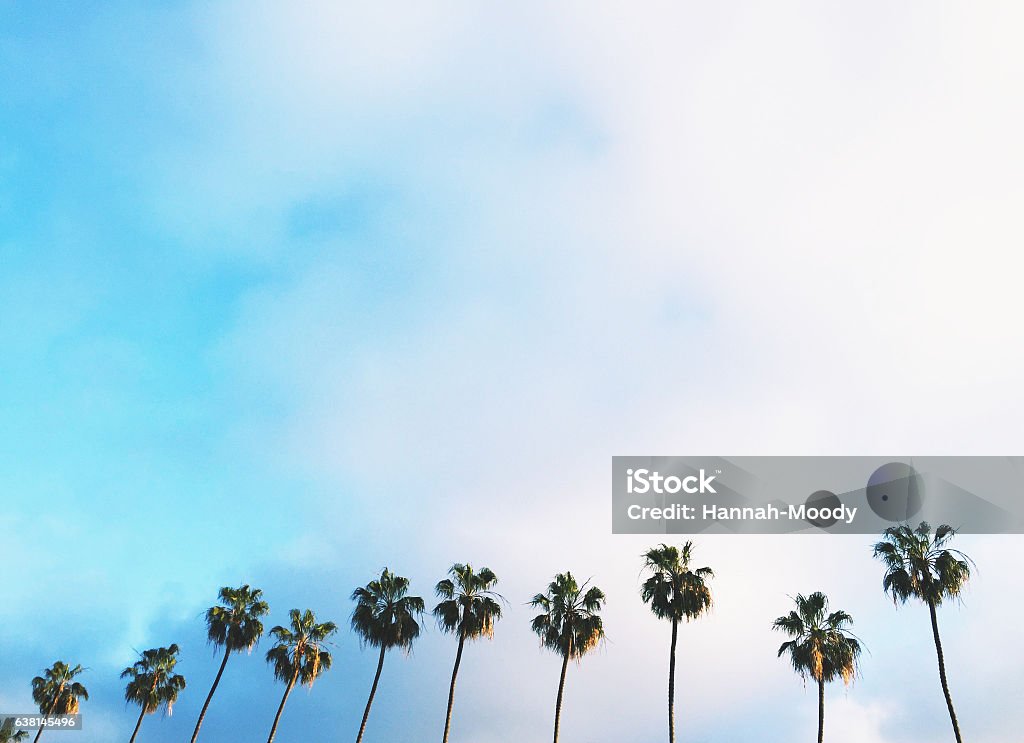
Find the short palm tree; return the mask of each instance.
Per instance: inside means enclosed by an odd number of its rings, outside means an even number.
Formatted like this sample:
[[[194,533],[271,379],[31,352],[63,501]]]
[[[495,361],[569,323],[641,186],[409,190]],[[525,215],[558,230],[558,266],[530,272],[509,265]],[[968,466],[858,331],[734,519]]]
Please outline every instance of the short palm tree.
[[[681,549],[664,544],[649,550],[644,554],[645,569],[652,574],[643,584],[641,590],[642,600],[649,605],[656,618],[670,620],[672,626],[670,652],[668,686],[668,719],[670,743],[675,743],[675,729],[674,712],[676,649],[679,622],[695,619],[710,609],[713,603],[711,591],[707,583],[715,574],[708,566],[691,570],[690,565],[693,547],[692,541],[687,541]]]
[[[140,655],[140,659],[121,673],[121,678],[129,678],[125,691],[125,701],[140,705],[141,711],[137,722],[129,743],[134,743],[145,716],[163,708],[165,715],[170,715],[181,691],[187,686],[183,675],[174,672],[178,659],[179,648],[175,643],[169,646],[145,650]]]
[[[357,737],[356,742],[361,743],[372,704],[379,682],[386,652],[395,647],[409,652],[420,631],[419,619],[425,610],[425,603],[421,597],[408,595],[409,579],[393,574],[385,567],[379,578],[355,590],[350,598],[357,603],[351,617],[351,627],[360,638],[361,644],[379,648],[379,658],[376,671]]]
[[[942,646],[937,621],[937,608],[945,599],[959,597],[971,574],[971,560],[963,553],[947,546],[956,533],[952,526],[940,525],[932,535],[929,523],[921,522],[915,530],[907,524],[891,527],[883,531],[883,540],[874,545],[874,556],[882,561],[886,570],[883,580],[883,589],[892,596],[894,603],[904,603],[911,598],[919,599],[928,606],[934,643],[936,649],[940,681],[957,743],[963,743],[948,684]]]
[[[8,717],[0,725],[0,743],[21,743],[27,740],[29,733],[23,730],[17,730],[14,725],[14,718]]]
[[[324,646],[337,629],[336,623],[330,622],[318,623],[315,614],[307,608],[304,612],[294,608],[290,612],[290,627],[276,626],[269,631],[276,643],[266,654],[266,661],[274,666],[274,676],[287,684],[269,734],[268,743],[272,743],[287,700],[296,683],[304,684],[311,688],[318,677],[331,667],[333,659],[331,654]]]
[[[269,612],[269,606],[262,598],[262,591],[244,585],[238,588],[222,587],[219,592],[219,605],[209,608],[205,614],[208,640],[213,645],[224,649],[223,659],[201,711],[190,742],[195,743],[212,698],[219,684],[231,653],[252,650],[258,642],[264,630],[261,618]]]
[[[847,685],[858,673],[858,660],[862,650],[861,642],[847,629],[854,622],[849,614],[840,610],[828,613],[828,600],[825,594],[816,591],[809,596],[797,595],[794,601],[797,608],[773,621],[773,628],[784,632],[793,639],[781,644],[777,656],[788,654],[794,670],[805,680],[809,677],[816,682],[818,689],[818,743],[822,743],[824,726],[824,685],[840,677]]]
[[[606,601],[605,594],[595,586],[588,587],[589,581],[580,586],[570,572],[556,575],[544,594],[538,594],[530,601],[530,605],[543,611],[532,620],[532,629],[540,638],[542,646],[558,653],[563,657],[555,711],[553,743],[558,741],[560,721],[567,667],[570,659],[579,660],[602,641],[605,636],[602,619],[599,613]]]
[[[78,714],[81,700],[88,700],[89,696],[85,687],[74,679],[85,670],[80,664],[72,667],[62,661],[56,661],[49,669],[45,670],[43,676],[37,676],[31,681],[33,701],[38,705],[39,713],[44,716]],[[44,729],[40,727],[33,741],[39,741]]]
[[[456,680],[462,658],[465,642],[482,637],[492,638],[495,623],[502,616],[501,596],[493,591],[498,577],[486,566],[476,573],[470,564],[454,564],[449,571],[450,577],[437,582],[435,592],[441,600],[432,611],[442,631],[458,635],[458,647],[451,679],[443,738],[443,743],[448,743],[451,725]]]

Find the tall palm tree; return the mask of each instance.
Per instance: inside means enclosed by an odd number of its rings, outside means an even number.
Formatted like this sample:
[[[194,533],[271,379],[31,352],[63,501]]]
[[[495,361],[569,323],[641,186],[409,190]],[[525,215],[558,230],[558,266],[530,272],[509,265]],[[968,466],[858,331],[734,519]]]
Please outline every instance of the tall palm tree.
[[[88,700],[89,696],[85,687],[74,679],[85,670],[80,664],[72,667],[62,661],[56,661],[49,669],[45,670],[43,676],[37,676],[31,681],[33,701],[38,705],[39,713],[44,716],[78,714],[81,700]],[[40,727],[33,741],[38,742],[44,729]]]
[[[570,659],[579,660],[602,641],[605,636],[602,619],[599,613],[606,601],[605,594],[595,586],[588,587],[589,581],[580,586],[570,572],[556,575],[544,594],[536,594],[529,604],[544,611],[532,620],[532,629],[540,638],[542,646],[560,654],[563,658],[557,696],[554,723],[553,743],[558,743],[560,721],[567,667]]]
[[[169,646],[145,650],[140,655],[140,659],[121,673],[121,677],[130,679],[125,690],[125,698],[127,702],[138,704],[141,709],[139,717],[129,743],[134,743],[144,718],[148,714],[152,714],[162,707],[166,715],[170,715],[181,691],[186,687],[186,681],[182,675],[175,673],[179,648],[175,643]]]
[[[492,589],[497,584],[497,576],[486,566],[476,573],[470,564],[454,564],[449,571],[450,578],[444,579],[437,583],[435,591],[440,600],[432,612],[443,632],[458,634],[458,647],[451,679],[443,738],[443,743],[448,743],[451,725],[456,680],[462,658],[465,642],[482,637],[492,638],[495,624],[501,617],[503,611],[499,601],[504,599]]]
[[[379,578],[362,587],[355,589],[351,597],[356,604],[351,616],[351,627],[360,638],[361,644],[379,648],[379,660],[357,738],[355,743],[361,743],[372,704],[379,682],[386,652],[392,648],[399,648],[409,652],[420,631],[419,619],[425,610],[425,603],[421,597],[408,595],[409,579],[393,574],[385,567]]]
[[[222,587],[218,593],[220,605],[209,607],[205,616],[208,632],[208,641],[215,646],[224,648],[223,659],[201,711],[190,742],[195,743],[212,698],[219,684],[229,658],[232,652],[251,651],[258,642],[264,630],[261,618],[269,612],[269,606],[262,598],[263,594],[260,589],[251,589],[248,584],[238,588]]]
[[[330,622],[318,623],[314,613],[308,609],[303,612],[293,608],[290,612],[290,628],[276,626],[269,631],[276,644],[266,653],[266,660],[273,665],[275,677],[286,683],[286,688],[269,733],[268,743],[272,743],[287,700],[296,683],[304,684],[311,688],[320,674],[331,668],[333,659],[331,654],[324,646],[337,629],[336,623]]]
[[[948,684],[942,646],[937,621],[937,608],[945,599],[959,597],[971,574],[971,560],[963,552],[946,547],[956,533],[949,525],[940,525],[932,535],[929,523],[921,522],[915,530],[908,525],[892,526],[883,532],[883,540],[874,545],[874,556],[882,561],[886,570],[883,580],[883,590],[891,595],[895,603],[904,603],[911,598],[919,599],[928,606],[934,643],[936,649],[940,681],[957,743],[963,743]]]
[[[679,621],[695,619],[710,609],[713,603],[711,591],[706,582],[715,576],[709,566],[690,570],[693,545],[692,541],[687,541],[681,549],[664,544],[648,550],[644,555],[644,567],[652,574],[643,584],[641,590],[642,600],[649,605],[656,618],[670,620],[672,625],[670,652],[668,686],[668,719],[670,743],[675,743],[675,727],[674,712],[676,649]]]
[[[29,733],[23,730],[17,730],[14,725],[14,718],[8,716],[0,726],[0,743],[21,743],[27,740]]]
[[[860,641],[847,629],[854,622],[849,614],[841,610],[828,613],[828,600],[825,594],[816,591],[809,596],[797,595],[794,601],[797,608],[773,621],[773,628],[784,632],[793,639],[782,644],[778,651],[778,657],[788,653],[793,669],[804,679],[809,677],[816,682],[818,689],[818,743],[822,743],[824,726],[824,685],[840,677],[847,685],[858,673],[858,661],[862,648]]]

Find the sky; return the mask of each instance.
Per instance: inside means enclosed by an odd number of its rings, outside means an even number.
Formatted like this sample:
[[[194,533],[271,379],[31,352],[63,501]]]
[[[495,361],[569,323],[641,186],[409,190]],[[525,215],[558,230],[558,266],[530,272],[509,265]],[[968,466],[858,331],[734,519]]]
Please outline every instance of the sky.
[[[651,540],[609,534],[609,458],[616,454],[1020,454],[1022,237],[1024,12],[1017,3],[689,3],[345,4],[301,0],[293,3],[0,3],[0,499],[4,536],[0,543],[0,709],[31,711],[29,680],[58,658],[87,666],[84,743],[128,739],[136,713],[124,705],[118,673],[144,648],[178,642],[188,686],[170,718],[147,718],[140,741],[181,741],[189,732],[218,664],[200,618],[221,585],[260,585],[279,624],[295,606],[347,626],[351,591],[388,565],[426,598],[453,561],[491,566],[510,605],[493,641],[472,645],[461,668],[452,742],[543,741],[550,731],[559,664],[530,634],[527,600],[565,569],[606,589],[608,643],[569,672],[563,737],[590,743],[663,740],[668,631],[638,600],[640,556]],[[797,592],[827,591],[869,647],[860,681],[828,690],[827,733],[833,743],[928,743],[950,739],[925,609],[886,601],[867,537],[702,536],[695,559],[715,569],[716,610],[681,631],[678,719],[681,740],[788,742],[815,729],[815,697],[779,659],[770,625]],[[940,621],[960,723],[971,743],[1011,743],[1021,737],[1019,538],[962,537],[979,570],[962,604],[942,608]],[[415,743],[440,734],[455,643],[430,626],[409,657],[389,655],[365,740]],[[345,628],[334,638],[335,668],[288,702],[278,742],[354,737],[376,661]],[[267,645],[232,660],[203,728],[206,741],[262,740],[283,690],[262,660]]]

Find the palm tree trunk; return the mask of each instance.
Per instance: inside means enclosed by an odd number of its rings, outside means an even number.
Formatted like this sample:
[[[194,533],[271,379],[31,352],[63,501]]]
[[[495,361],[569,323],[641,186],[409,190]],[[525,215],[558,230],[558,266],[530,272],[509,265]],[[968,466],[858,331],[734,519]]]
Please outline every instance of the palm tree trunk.
[[[288,698],[295,684],[298,674],[298,669],[296,669],[291,679],[287,685],[281,702],[274,719],[267,743],[272,743],[276,734],[277,728]]]
[[[356,743],[361,743],[365,730],[372,703],[376,692],[381,674],[385,656],[386,648],[382,645],[380,652],[379,660],[374,679],[371,688],[368,700],[362,719],[361,725],[357,736]]]
[[[38,743],[39,740],[44,729],[45,729],[44,726],[40,726],[34,739],[33,738],[33,743]]]
[[[139,731],[145,715],[145,707],[143,704],[142,710],[139,717],[131,737],[129,743],[135,743],[136,738]]]
[[[64,687],[63,682],[58,688],[56,697],[50,706],[47,716],[52,715],[56,707],[57,702]],[[39,740],[44,729],[44,726],[40,726],[34,739],[33,743],[38,743]]]
[[[672,625],[672,630],[670,656],[668,689],[669,743],[675,743],[674,699],[675,695],[675,673],[677,641],[678,621],[673,618]]]
[[[446,720],[443,736],[443,743],[448,743],[450,731],[457,675],[459,670],[463,653],[465,640],[465,632],[460,632],[459,643],[451,680],[448,701]]]
[[[213,696],[218,686],[227,663],[230,654],[230,650],[226,648],[223,660],[211,688],[203,706],[191,738],[191,743],[196,743],[201,725],[202,725],[204,718]]]
[[[553,743],[558,743],[559,730],[560,724],[560,716],[562,707],[564,690],[567,669],[569,658],[569,653],[567,652],[564,654],[556,702],[556,706],[554,728]]]
[[[823,743],[824,717],[824,683],[823,679],[818,679],[818,735],[817,739],[818,743]]]
[[[928,602],[929,609],[934,642],[936,648],[940,678],[941,684],[948,710],[957,743],[962,743],[962,739],[950,692],[948,686],[943,652],[937,622],[936,606],[931,602]]]

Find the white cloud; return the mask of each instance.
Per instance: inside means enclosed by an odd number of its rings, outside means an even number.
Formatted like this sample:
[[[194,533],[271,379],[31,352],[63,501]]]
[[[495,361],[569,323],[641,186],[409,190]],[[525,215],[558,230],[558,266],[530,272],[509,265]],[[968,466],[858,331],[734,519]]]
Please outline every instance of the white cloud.
[[[508,568],[507,592],[521,600],[557,570],[571,568],[618,588],[608,616],[615,643],[573,675],[571,721],[595,737],[606,730],[579,712],[623,701],[617,678],[637,678],[630,703],[661,699],[662,636],[625,586],[632,586],[641,542],[608,536],[608,457],[625,452],[806,453],[1002,453],[1020,447],[1019,258],[1022,103],[1011,93],[1022,66],[1019,11],[1012,6],[951,6],[939,17],[925,4],[720,6],[524,5],[492,14],[467,6],[353,9],[312,1],[295,7],[226,5],[202,11],[204,76],[189,93],[205,104],[196,142],[163,153],[153,196],[160,217],[189,239],[256,254],[288,271],[287,278],[250,296],[220,354],[243,399],[284,398],[292,417],[246,436],[247,445],[344,489],[343,504],[322,503],[325,529],[345,529],[354,509],[375,529],[399,533],[424,582],[464,551]],[[719,611],[687,632],[685,685],[702,698],[692,717],[709,731],[727,699],[801,699],[798,682],[774,656],[769,620],[784,609],[785,593],[825,588],[877,635],[892,618],[860,542],[703,539],[721,576]],[[288,212],[305,199],[348,190],[365,179],[386,184],[396,200],[374,226],[380,245],[327,239],[311,248],[287,235]],[[882,741],[887,712],[876,677],[834,705],[836,735],[860,742]],[[351,250],[391,250],[420,267],[398,297],[381,300],[362,291],[380,277],[353,268]],[[524,739],[541,731],[551,696],[542,684],[509,701]],[[521,677],[543,668],[522,625],[491,651]],[[1007,607],[994,603],[971,613],[968,626],[984,626]],[[996,560],[991,572],[1012,586],[1020,578]],[[360,549],[392,550],[388,541]]]
[[[283,343],[294,363],[284,374],[315,401],[295,422],[319,460],[348,474],[355,463],[414,453],[426,439],[438,444],[417,466],[451,468],[442,451],[475,454],[518,445],[535,426],[576,449],[695,445],[759,451],[771,440],[783,451],[899,448],[964,452],[1006,448],[1009,431],[993,414],[1020,404],[1013,390],[1022,363],[1015,349],[1017,241],[1018,106],[972,82],[1005,73],[1006,57],[969,55],[938,20],[923,23],[907,9],[812,10],[806,6],[736,12],[672,10],[639,15],[600,9],[559,14],[529,6],[499,22],[469,13],[397,19],[387,12],[352,18],[313,4],[300,14],[258,10],[242,28],[213,29],[215,78],[235,113],[214,143],[284,176],[250,179],[246,167],[223,169],[267,189],[275,208],[376,167],[402,191],[415,221],[440,193],[442,219],[403,230],[410,251],[439,249],[446,271],[418,297],[425,312],[399,329],[337,353],[348,337],[335,329],[345,298],[310,301],[309,290],[340,270],[333,260],[313,262],[288,291],[262,305],[259,316],[288,318],[267,338],[252,315],[242,317],[243,335],[273,352]],[[594,151],[525,147],[515,126],[543,107],[552,91],[578,106],[603,143]],[[291,323],[308,329],[318,341],[289,337]],[[872,13],[912,35],[877,29]],[[365,44],[382,27],[390,30],[388,44]],[[1000,28],[1008,21],[993,7],[987,23]],[[626,348],[658,349],[652,356],[627,354]],[[245,201],[241,204],[262,210],[262,196]],[[938,409],[943,420],[920,427]]]
[[[861,704],[846,698],[840,698],[826,708],[826,728],[828,739],[836,743],[893,743],[896,739],[886,736],[883,732],[883,726],[890,715],[885,704]]]

